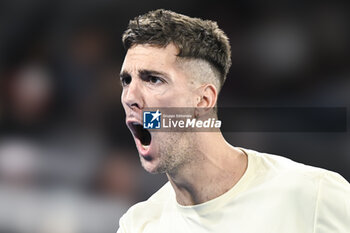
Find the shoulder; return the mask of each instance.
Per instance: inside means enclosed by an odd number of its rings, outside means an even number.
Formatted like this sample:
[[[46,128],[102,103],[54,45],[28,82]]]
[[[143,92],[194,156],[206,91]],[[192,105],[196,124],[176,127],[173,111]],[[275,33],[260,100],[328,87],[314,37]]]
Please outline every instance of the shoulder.
[[[128,211],[124,214],[120,220],[119,224],[121,229],[132,226],[132,229],[138,229],[143,226],[145,222],[148,222],[156,220],[160,218],[167,204],[171,203],[174,197],[173,189],[172,189],[171,185],[168,181],[166,184],[155,193],[148,199],[146,201],[140,202],[130,207]],[[130,232],[125,230],[122,232]]]
[[[259,189],[268,190],[268,193],[278,193],[279,196],[287,199],[286,203],[291,203],[296,206],[298,214],[312,206],[313,211],[314,227],[314,232],[320,233],[337,232],[345,233],[350,231],[350,183],[338,173],[321,168],[311,166],[296,162],[284,157],[276,155],[258,152],[250,150],[246,150],[253,167],[255,176],[253,186]]]
[[[315,232],[325,233],[328,232],[336,232],[345,233],[350,232],[350,185],[342,176],[334,172],[328,171],[323,173],[323,175],[319,183],[316,203],[315,220]]]
[[[320,168],[296,162],[288,158],[273,154],[263,153],[251,150],[244,149],[248,156],[249,161],[252,163],[253,169],[256,177],[261,177],[262,182],[277,183],[279,187],[285,187],[289,189],[295,189],[299,192],[301,188],[305,191],[318,192],[321,186],[333,186],[331,185],[339,186],[345,189],[349,188],[349,184],[342,176],[335,172]]]
[[[304,163],[297,162],[285,157],[278,155],[268,153],[264,153],[252,150],[244,149],[248,155],[250,160],[254,165],[255,172],[260,173],[279,175],[288,174],[292,173],[296,175],[300,174],[310,178],[320,179],[322,177],[326,174],[331,173],[335,173],[325,169],[303,164]]]

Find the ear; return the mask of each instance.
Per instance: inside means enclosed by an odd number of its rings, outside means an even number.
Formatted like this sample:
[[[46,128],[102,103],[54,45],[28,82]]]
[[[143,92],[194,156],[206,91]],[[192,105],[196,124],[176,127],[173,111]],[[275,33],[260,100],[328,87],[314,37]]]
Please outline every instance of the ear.
[[[217,95],[218,95],[216,87],[212,84],[206,84],[198,91],[200,91],[199,96],[200,96],[199,100],[197,104],[197,107],[202,108],[206,108],[210,109],[214,107],[215,107],[217,100]]]

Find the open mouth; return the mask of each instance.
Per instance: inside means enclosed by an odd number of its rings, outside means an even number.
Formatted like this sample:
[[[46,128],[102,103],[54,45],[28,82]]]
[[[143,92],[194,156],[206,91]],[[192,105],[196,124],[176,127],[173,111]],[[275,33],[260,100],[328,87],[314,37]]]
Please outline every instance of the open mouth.
[[[151,136],[150,132],[146,129],[144,129],[142,125],[138,123],[134,122],[130,124],[129,125],[131,130],[135,137],[140,140],[141,144],[145,146],[146,146],[150,145],[152,137]]]

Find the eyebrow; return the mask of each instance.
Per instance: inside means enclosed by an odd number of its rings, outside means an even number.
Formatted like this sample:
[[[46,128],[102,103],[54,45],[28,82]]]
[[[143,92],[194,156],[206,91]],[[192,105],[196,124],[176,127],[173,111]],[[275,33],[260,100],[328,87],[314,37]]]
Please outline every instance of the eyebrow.
[[[139,70],[139,75],[140,77],[145,76],[159,75],[162,76],[166,77],[170,76],[166,73],[158,71],[152,70],[141,69],[143,70]]]
[[[142,69],[138,71],[139,75],[141,78],[145,76],[160,75],[166,78],[170,76],[167,73],[154,70]],[[123,78],[131,77],[131,74],[130,73],[126,71],[122,71],[120,74],[120,78],[122,79]]]
[[[130,73],[126,71],[124,71],[120,73],[120,79],[124,78],[131,77]]]

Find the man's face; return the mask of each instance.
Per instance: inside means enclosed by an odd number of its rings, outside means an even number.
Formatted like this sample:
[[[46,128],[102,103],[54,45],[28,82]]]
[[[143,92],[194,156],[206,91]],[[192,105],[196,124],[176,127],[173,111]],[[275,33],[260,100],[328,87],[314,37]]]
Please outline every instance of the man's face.
[[[133,135],[140,157],[141,162],[144,168],[151,173],[168,172],[172,171],[189,160],[187,155],[193,152],[194,143],[191,140],[191,133],[157,132],[150,132],[142,128],[142,111],[146,108],[177,107],[195,107],[198,97],[195,93],[195,86],[186,73],[178,63],[177,58],[178,50],[173,44],[169,44],[167,47],[163,48],[147,45],[136,45],[129,49],[124,60],[121,72],[121,80],[123,87],[122,97],[121,99],[126,115],[126,123]]]

